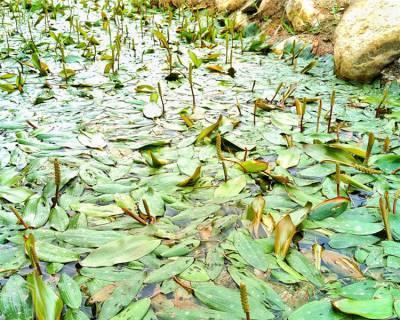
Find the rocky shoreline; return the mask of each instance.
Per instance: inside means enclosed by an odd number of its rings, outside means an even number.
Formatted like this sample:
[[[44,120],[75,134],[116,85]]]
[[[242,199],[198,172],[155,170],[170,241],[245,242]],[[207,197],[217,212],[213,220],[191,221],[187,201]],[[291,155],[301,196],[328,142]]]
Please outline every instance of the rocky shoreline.
[[[361,82],[371,82],[382,74],[390,74],[390,79],[400,79],[398,71],[398,60],[400,56],[400,1],[394,0],[292,0],[154,0],[152,5],[163,6],[173,6],[177,7],[186,5],[196,9],[211,8],[235,18],[237,27],[243,27],[255,21],[269,37],[266,41],[274,44],[278,51],[284,42],[296,40],[312,44],[315,55],[333,54],[335,62],[335,73],[339,78]]]

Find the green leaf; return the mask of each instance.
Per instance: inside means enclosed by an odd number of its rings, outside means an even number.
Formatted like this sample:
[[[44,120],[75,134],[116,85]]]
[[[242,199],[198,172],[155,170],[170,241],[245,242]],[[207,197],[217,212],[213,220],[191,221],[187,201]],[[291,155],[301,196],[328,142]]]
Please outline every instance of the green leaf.
[[[372,299],[379,285],[379,283],[375,281],[371,280],[364,280],[366,281],[362,281],[351,284],[338,289],[336,293],[342,297],[347,298],[358,300]]]
[[[297,309],[289,316],[288,320],[299,320],[312,319],[335,320],[346,319],[346,317],[340,314],[336,313],[332,307],[332,305],[329,301],[323,300],[318,301],[313,301],[305,304]]]
[[[45,241],[37,241],[36,247],[37,255],[41,261],[61,263],[65,263],[69,262],[78,261],[79,259],[79,254],[71,250],[51,244]]]
[[[344,233],[348,233],[356,235],[368,235],[377,233],[381,231],[384,227],[382,223],[376,223],[360,221],[356,221],[358,222],[354,224],[354,220],[345,220],[338,218],[328,218],[321,221],[316,222],[316,225],[323,228],[331,229],[338,232]]]
[[[253,267],[262,271],[266,271],[268,268],[268,261],[260,245],[252,239],[246,234],[240,231],[234,232],[233,241],[234,245],[238,252],[245,261]]]
[[[28,275],[27,280],[32,297],[35,313],[37,320],[57,320],[61,319],[61,314],[63,306],[63,302],[57,295],[43,280],[41,276],[35,272]]]
[[[242,309],[239,290],[227,288],[210,283],[204,283],[194,287],[195,296],[203,303],[214,310],[231,313],[235,317],[245,318],[245,315]],[[248,298],[250,307],[252,320],[262,320],[273,319],[274,315],[257,299],[249,294]]]
[[[161,244],[161,240],[146,237],[136,236],[124,236],[126,237],[105,244],[91,252],[84,260],[79,263],[83,266],[90,267],[110,266],[121,263],[137,260],[151,252]]]
[[[215,190],[214,195],[215,198],[231,198],[236,196],[245,188],[246,184],[246,177],[245,175],[241,175],[237,177],[227,181],[223,183]]]
[[[69,306],[70,308],[77,309],[81,306],[82,298],[82,294],[80,290],[79,284],[76,282],[69,276],[65,273],[62,273],[59,281],[58,284],[60,295],[65,305]]]
[[[4,318],[6,320],[28,320],[33,319],[33,312],[31,304],[32,303],[29,294],[29,290],[26,281],[19,275],[12,275],[8,280],[2,289],[0,297],[0,313]]]
[[[334,307],[344,313],[358,315],[365,318],[370,319],[386,319],[392,317],[393,311],[393,299],[391,295],[377,299],[361,300],[343,299],[333,302]]]
[[[106,320],[110,319],[121,311],[125,307],[129,305],[136,296],[142,287],[144,277],[144,273],[139,273],[134,277],[130,278],[128,281],[124,281],[121,285],[116,288],[111,295],[103,304],[98,317],[99,320]]]
[[[320,273],[308,259],[301,253],[295,250],[290,250],[286,258],[287,261],[290,266],[305,277],[309,281],[313,284],[318,287],[323,287],[324,283],[323,279]]]
[[[208,127],[207,127],[201,131],[197,138],[195,142],[197,144],[202,141],[207,137],[215,130],[221,125],[222,120],[222,116],[220,115],[216,122]]]
[[[238,286],[243,282],[246,286],[249,293],[260,301],[262,301],[266,306],[275,310],[279,310],[281,311],[288,310],[288,308],[283,302],[280,296],[269,286],[268,282],[258,278],[253,274],[245,270],[239,270],[231,265],[228,270],[230,275]]]
[[[32,191],[26,188],[22,187],[13,188],[11,187],[0,185],[0,198],[2,198],[10,202],[15,204],[24,202],[25,200],[33,194]]]
[[[379,157],[377,161],[375,161],[375,165],[380,169],[387,173],[390,173],[400,168],[400,155],[384,155]]]
[[[342,197],[338,197],[332,199],[326,200],[321,203],[310,212],[309,217],[314,220],[322,220],[329,217],[337,217],[347,209],[350,203],[350,199]]]
[[[202,65],[203,62],[202,59],[198,58],[196,54],[192,51],[190,50],[189,49],[188,54],[195,67],[198,68]]]
[[[69,223],[69,219],[68,215],[65,210],[61,207],[57,205],[57,206],[51,209],[50,212],[49,221],[49,225],[56,230],[61,231],[63,231],[67,229]]]
[[[125,309],[122,312],[115,316],[110,319],[111,320],[142,320],[146,314],[150,307],[151,302],[150,298],[145,298],[132,303]]]
[[[191,266],[194,261],[190,256],[189,258],[179,258],[175,261],[170,262],[164,265],[160,268],[149,273],[143,282],[147,283],[154,283],[163,281],[172,278],[172,277],[181,273]]]
[[[300,150],[294,147],[287,149],[280,152],[279,153],[278,158],[276,162],[282,167],[286,169],[287,168],[293,167],[297,166],[300,160],[300,156],[301,154]]]
[[[328,160],[349,163],[356,163],[355,158],[349,153],[343,150],[335,148],[330,147],[326,145],[320,144],[309,144],[304,146],[304,151],[311,157],[320,162]]]
[[[66,313],[65,312],[64,320],[90,320],[88,316],[83,312],[79,310],[74,310],[68,309]]]
[[[241,316],[237,316],[227,312],[223,312],[206,308],[200,307],[192,309],[188,309],[172,307],[167,307],[157,312],[157,315],[160,320],[178,320],[176,319],[183,320],[242,320]]]
[[[202,282],[209,281],[210,279],[203,263],[196,261],[191,265],[191,266],[181,273],[179,274],[179,278],[180,278],[187,281],[194,282]]]
[[[259,160],[246,160],[248,161],[244,161],[240,162],[240,164],[239,169],[240,169],[246,173],[256,173],[261,172],[267,170],[269,165],[268,162],[263,161]]]
[[[358,235],[338,233],[336,233],[332,235],[331,234],[329,242],[329,246],[335,249],[343,249],[352,247],[368,245],[372,245],[376,243],[380,240],[378,237],[370,235],[364,235],[366,236]]]
[[[115,231],[103,231],[80,228],[78,229],[69,229],[64,232],[56,233],[56,237],[57,239],[73,245],[79,247],[96,248],[107,243],[121,238],[125,236],[125,234],[121,232]]]
[[[50,207],[48,203],[39,195],[34,195],[29,198],[25,206],[23,217],[25,221],[29,226],[36,227],[40,227],[44,225],[47,221],[50,215]]]

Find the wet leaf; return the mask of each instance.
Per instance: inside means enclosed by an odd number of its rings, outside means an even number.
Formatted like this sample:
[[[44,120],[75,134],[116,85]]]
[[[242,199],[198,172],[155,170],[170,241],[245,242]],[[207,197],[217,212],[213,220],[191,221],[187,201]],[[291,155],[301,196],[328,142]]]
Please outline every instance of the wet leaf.
[[[203,129],[200,133],[196,139],[195,143],[197,144],[201,142],[207,137],[215,130],[218,129],[221,124],[222,120],[222,116],[220,115],[215,123]]]
[[[106,320],[111,318],[120,312],[124,307],[128,306],[130,302],[134,299],[142,286],[144,275],[140,273],[138,276],[123,283],[115,289],[113,291],[108,299],[103,303],[99,316],[98,315],[99,320]]]
[[[149,298],[145,298],[131,303],[130,305],[117,315],[111,318],[111,320],[142,320],[146,314],[150,307],[151,300]]]
[[[367,300],[361,300],[343,299],[333,302],[333,306],[337,309],[344,313],[358,315],[368,319],[386,319],[391,317],[393,313],[393,298],[390,296],[385,297]]]
[[[277,160],[277,164],[284,168],[288,168],[292,167],[297,166],[300,160],[300,156],[301,154],[299,149],[293,147],[291,148],[290,148],[280,152]]]
[[[222,183],[216,190],[215,188],[214,197],[217,198],[224,198],[233,197],[237,195],[245,188],[246,184],[246,176],[242,175],[227,181],[227,182]]]
[[[181,273],[185,271],[194,262],[194,258],[179,258],[175,261],[169,262],[158,269],[153,271],[148,274],[144,281],[146,283],[154,283],[163,281],[172,278],[172,277]]]
[[[25,201],[26,199],[32,195],[32,191],[22,187],[13,188],[6,186],[0,186],[0,198],[4,199],[12,203],[21,203]]]
[[[241,232],[236,232],[233,237],[234,245],[238,252],[247,263],[257,269],[264,271],[268,270],[268,262],[262,249],[254,240],[250,238],[250,236]]]
[[[301,253],[295,250],[290,250],[286,258],[287,261],[290,266],[305,277],[309,281],[318,287],[323,287],[324,283],[323,279],[320,273],[308,259]]]
[[[82,295],[78,283],[74,281],[71,277],[64,273],[65,274],[62,274],[59,281],[57,285],[59,289],[60,295],[65,305],[69,306],[71,308],[76,309],[80,307],[81,305],[82,299]]]
[[[317,318],[329,320],[335,320],[346,319],[343,315],[336,313],[332,307],[331,302],[324,300],[318,301],[313,301],[306,304],[302,306],[297,309],[289,316],[288,320],[302,320],[308,318]]]
[[[259,160],[246,160],[248,161],[244,161],[240,162],[239,168],[246,173],[255,173],[262,172],[268,169],[269,164],[267,162]]]
[[[26,320],[33,319],[33,312],[30,299],[28,287],[26,281],[19,275],[13,275],[8,279],[7,283],[3,286],[0,297],[0,314],[3,315],[5,320]]]
[[[241,308],[240,295],[239,291],[208,283],[198,285],[194,288],[195,296],[203,303],[212,309],[224,312],[228,312],[235,316],[243,318],[245,316]],[[273,319],[274,317],[272,313],[266,308],[255,298],[249,295],[249,301],[252,319],[258,320],[267,319]]]
[[[194,185],[200,177],[201,175],[201,166],[198,166],[195,170],[192,175],[179,183],[178,182],[178,186],[182,187]]]
[[[27,280],[28,285],[31,292],[36,318],[39,320],[56,320],[61,319],[61,314],[63,306],[63,302],[48,284],[44,282],[41,276],[35,272],[28,275]]]
[[[91,267],[110,266],[121,263],[137,260],[151,252],[160,245],[161,241],[155,239],[137,236],[125,236],[123,238],[109,242],[92,251],[85,259],[80,262],[81,266]]]
[[[285,215],[279,222],[276,226],[275,231],[275,254],[280,257],[284,258],[288,252],[292,239],[296,232],[296,228],[292,221],[291,217],[289,215]]]
[[[309,217],[314,220],[322,220],[329,217],[336,217],[338,216],[346,210],[350,203],[350,199],[342,197],[338,197],[332,199],[326,200],[320,204],[316,207],[310,212]]]

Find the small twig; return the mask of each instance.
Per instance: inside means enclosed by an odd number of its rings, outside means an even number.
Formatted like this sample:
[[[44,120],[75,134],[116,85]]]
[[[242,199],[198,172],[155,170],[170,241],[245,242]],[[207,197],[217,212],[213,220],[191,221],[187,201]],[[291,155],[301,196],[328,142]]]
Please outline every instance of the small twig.
[[[164,116],[165,112],[165,106],[163,97],[162,90],[160,82],[158,82],[158,90],[160,98],[162,105],[162,116]]]
[[[337,197],[340,197],[340,170],[341,172],[340,168],[340,164],[336,163],[336,185]]]
[[[332,117],[333,115],[333,109],[334,109],[336,93],[335,90],[333,90],[331,95],[330,104],[330,109],[328,121],[328,125],[327,132],[330,133]]]
[[[154,224],[155,223],[155,219],[151,214],[151,212],[147,202],[145,199],[142,199],[143,206],[144,206],[147,217],[146,217],[148,221],[150,224]]]
[[[251,92],[254,93],[255,86],[256,84],[256,80],[254,80],[252,86]]]
[[[318,134],[320,125],[320,120],[322,109],[322,99],[319,99],[319,104],[317,114],[317,124],[316,131]]]
[[[24,221],[22,217],[19,213],[15,207],[11,206],[10,205],[10,209],[14,214],[18,220],[20,224],[22,224],[24,226],[25,230],[30,229],[30,226]]]
[[[245,151],[243,159],[243,161],[246,161],[248,156],[248,149],[249,148],[245,147]]]
[[[126,214],[134,219],[143,225],[147,225],[148,223],[138,215],[137,215],[128,209],[126,208],[121,208],[125,214]]]
[[[38,129],[38,127],[29,120],[26,120],[26,123],[31,127],[34,129]]]
[[[175,276],[174,275],[172,279],[175,281],[175,282],[189,293],[192,294],[194,292],[193,288],[189,286],[184,283],[183,282],[182,280]]]

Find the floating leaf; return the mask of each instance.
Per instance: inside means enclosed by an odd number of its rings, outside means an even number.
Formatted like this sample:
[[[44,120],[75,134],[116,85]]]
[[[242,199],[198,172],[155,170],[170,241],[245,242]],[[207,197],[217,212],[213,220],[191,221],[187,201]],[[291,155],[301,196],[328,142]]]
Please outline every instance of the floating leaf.
[[[195,142],[197,144],[202,141],[207,137],[215,130],[221,125],[222,120],[222,116],[220,115],[215,123],[206,128],[201,131],[197,138]]]
[[[168,263],[164,265],[160,268],[156,270],[155,270],[148,274],[144,281],[146,283],[151,283],[160,282],[169,279],[174,276],[185,271],[194,262],[194,258],[179,258],[175,261],[173,261]]]
[[[248,161],[244,161],[240,162],[239,168],[246,173],[255,173],[262,172],[268,169],[269,164],[267,162],[259,160],[246,160]]]
[[[347,209],[350,203],[350,199],[342,197],[339,197],[327,200],[326,200],[320,204],[316,207],[310,212],[309,217],[314,220],[322,220],[329,217],[337,217]]]
[[[28,320],[33,319],[33,312],[30,299],[28,287],[26,282],[21,276],[17,275],[13,275],[8,279],[7,283],[3,286],[0,297],[0,313],[4,318],[6,320]]]
[[[209,283],[208,283],[198,285],[194,288],[195,296],[203,303],[212,309],[224,312],[228,312],[235,316],[243,318],[245,317],[241,307],[240,296],[239,290],[231,289]],[[249,300],[252,320],[274,319],[274,315],[255,298],[250,295]]]
[[[391,317],[393,313],[393,298],[389,295],[390,296],[380,298],[365,300],[361,300],[343,299],[333,302],[333,306],[337,309],[344,313],[358,315],[368,319],[386,319]]]
[[[223,67],[219,65],[209,65],[206,67],[209,71],[213,72],[220,73],[225,73],[225,71]]]
[[[0,198],[2,198],[12,203],[21,203],[25,201],[26,199],[32,195],[32,191],[26,188],[22,187],[13,188],[6,186],[0,186]]]
[[[121,263],[137,260],[151,252],[160,245],[161,241],[156,239],[137,236],[125,236],[123,238],[109,242],[92,251],[85,259],[80,262],[81,266],[91,267],[110,266]]]
[[[58,285],[60,295],[65,305],[69,306],[71,308],[76,309],[80,307],[81,305],[82,299],[82,295],[78,283],[74,281],[71,277],[64,273],[63,273],[60,278]]]
[[[200,177],[201,175],[201,166],[198,166],[195,170],[192,175],[179,183],[178,182],[178,186],[183,187],[187,186],[191,186],[195,184]]]
[[[290,266],[305,277],[309,281],[318,287],[322,287],[324,284],[323,278],[317,269],[307,259],[303,254],[295,250],[290,250],[286,258],[287,261]]]
[[[235,232],[234,237],[234,245],[238,252],[246,262],[255,268],[265,272],[268,268],[268,262],[264,253],[261,247],[252,239],[247,235],[242,232]]]
[[[151,302],[150,298],[145,298],[132,303],[125,309],[122,312],[115,316],[110,319],[111,320],[142,320],[143,318],[146,314],[150,307]]]
[[[400,155],[383,155],[379,157],[377,161],[375,161],[375,165],[380,169],[387,173],[390,173],[400,168]]]
[[[223,198],[234,197],[237,195],[245,188],[246,184],[246,176],[242,175],[227,181],[223,183],[215,190],[214,195],[215,198]]]
[[[303,320],[307,318],[314,319],[337,320],[341,320],[345,318],[342,315],[335,312],[332,306],[331,302],[324,300],[314,301],[305,304],[297,309],[289,316],[288,320]]]

